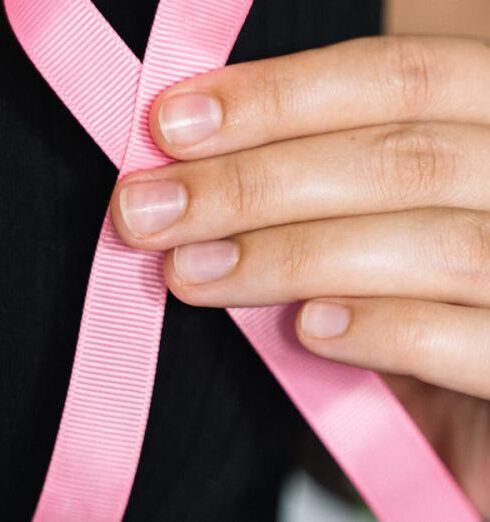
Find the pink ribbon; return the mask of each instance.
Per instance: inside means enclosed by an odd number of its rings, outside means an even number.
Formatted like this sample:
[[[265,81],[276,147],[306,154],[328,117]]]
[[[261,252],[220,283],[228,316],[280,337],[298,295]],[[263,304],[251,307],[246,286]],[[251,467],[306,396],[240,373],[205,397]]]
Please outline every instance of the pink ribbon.
[[[133,250],[122,244],[106,216],[95,255],[85,303],[70,384],[52,458],[34,518],[35,522],[100,522],[122,520],[131,490],[147,423],[160,339],[166,292],[161,276],[161,254]],[[183,79],[224,65],[249,9],[252,0],[161,0],[142,65],[89,0],[5,0],[6,10],[13,29],[29,57],[70,110],[123,174],[129,171],[163,165],[171,161],[156,149],[149,135],[147,121],[150,104],[160,91]],[[480,518],[394,396],[375,373],[324,361],[302,350],[293,332],[294,307],[233,309],[228,311],[327,448],[349,476],[380,521],[474,522]]]

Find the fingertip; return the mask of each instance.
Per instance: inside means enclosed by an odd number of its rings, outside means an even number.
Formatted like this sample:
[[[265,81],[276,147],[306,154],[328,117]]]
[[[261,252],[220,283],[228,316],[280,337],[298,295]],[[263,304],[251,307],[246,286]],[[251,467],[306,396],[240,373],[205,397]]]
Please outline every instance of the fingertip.
[[[212,307],[206,292],[206,288],[203,288],[199,285],[188,284],[179,277],[175,268],[175,248],[174,248],[165,252],[162,267],[163,277],[166,285],[175,297],[182,302],[190,306],[201,306]]]
[[[181,160],[195,159],[207,156],[213,153],[210,141],[216,135],[223,125],[224,117],[223,102],[218,96],[210,92],[197,90],[190,90],[183,85],[177,88],[166,91],[159,96],[151,108],[149,120],[150,133],[157,147],[170,157]]]
[[[116,184],[113,190],[110,201],[109,206],[110,215],[114,228],[118,235],[124,243],[129,245],[128,241],[130,238],[125,226],[123,216],[122,218],[120,199],[121,201],[121,192],[124,188],[124,180],[119,180]]]
[[[351,308],[342,303],[323,300],[313,300],[305,303],[300,312],[299,327],[304,337],[313,339],[326,340],[342,336],[346,333],[350,325],[352,318],[352,313]]]
[[[156,146],[167,156],[171,158],[179,159],[173,152],[165,141],[160,129],[159,118],[160,107],[161,107],[165,93],[166,92],[162,92],[153,103],[150,110],[149,119],[149,128],[150,134]]]
[[[140,248],[138,238],[134,237],[129,231],[122,213],[121,206],[121,201],[124,197],[125,184],[123,180],[121,180],[115,186],[112,194],[109,206],[110,214],[113,226],[117,234],[124,244],[132,248]]]
[[[132,173],[117,183],[113,191],[109,205],[111,218],[116,231],[124,243],[133,248],[148,250],[163,250],[172,246],[172,239],[175,227],[185,214],[188,204],[188,193],[184,184],[174,177],[162,175],[160,170],[150,170]]]
[[[346,300],[339,300],[315,299],[304,303],[298,312],[295,322],[296,335],[301,344],[309,351],[316,355],[334,360],[339,362],[343,362],[350,358],[347,348],[349,344],[349,331],[353,317],[353,309]]]

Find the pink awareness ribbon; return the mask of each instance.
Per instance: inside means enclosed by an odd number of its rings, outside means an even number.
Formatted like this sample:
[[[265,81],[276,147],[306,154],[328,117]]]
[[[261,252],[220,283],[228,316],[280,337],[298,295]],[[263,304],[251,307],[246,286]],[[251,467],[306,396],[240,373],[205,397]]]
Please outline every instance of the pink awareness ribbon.
[[[160,339],[166,292],[161,276],[161,254],[131,250],[120,241],[106,215],[93,263],[70,383],[55,446],[34,518],[34,522],[95,522],[118,521],[123,518],[138,463],[148,417]],[[89,0],[4,0],[9,21],[27,54],[56,93],[121,172],[121,176],[133,170],[168,164],[171,160],[158,151],[149,136],[147,121],[150,105],[160,91],[185,78],[223,66],[249,10],[252,0],[161,0],[142,65]],[[394,396],[375,373],[324,361],[302,350],[293,332],[294,306],[230,309],[230,314],[328,450],[332,453],[380,521],[407,522],[476,522],[480,517]]]

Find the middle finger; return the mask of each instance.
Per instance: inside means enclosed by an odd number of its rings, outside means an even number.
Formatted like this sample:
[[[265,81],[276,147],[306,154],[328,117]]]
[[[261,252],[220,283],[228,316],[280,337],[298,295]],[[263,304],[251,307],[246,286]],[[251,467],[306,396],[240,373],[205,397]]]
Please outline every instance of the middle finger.
[[[490,211],[490,178],[487,173],[490,162],[490,130],[481,126],[450,124],[402,124],[382,126],[330,134],[296,140],[220,157],[187,163],[176,164],[162,169],[130,175],[119,184],[112,199],[112,214],[118,231],[126,242],[138,248],[164,250],[180,244],[221,238],[242,232],[283,224],[341,216],[376,213],[423,207],[457,207]]]
[[[427,209],[327,220],[276,227],[238,235],[229,240],[199,243],[178,247],[164,261],[165,279],[170,289],[183,301],[196,305],[227,307],[272,305],[319,297],[349,297],[354,296],[415,298],[477,306],[490,305],[490,214],[463,210]]]

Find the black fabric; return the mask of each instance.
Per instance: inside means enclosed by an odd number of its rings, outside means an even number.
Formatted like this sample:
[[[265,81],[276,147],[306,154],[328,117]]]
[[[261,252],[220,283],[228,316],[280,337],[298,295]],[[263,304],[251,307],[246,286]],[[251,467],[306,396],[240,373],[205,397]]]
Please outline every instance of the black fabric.
[[[0,244],[0,521],[28,521],[36,503],[50,457],[67,388],[87,280],[100,225],[117,172],[34,70],[12,35],[2,12],[0,23]],[[274,521],[278,487],[286,471],[294,464],[305,426],[293,407],[223,310],[189,308],[170,296],[148,430],[126,521],[204,522]],[[257,0],[233,52],[232,63],[296,51],[378,31],[380,6],[377,0]],[[99,0],[95,2],[132,49],[142,57],[157,0]]]

